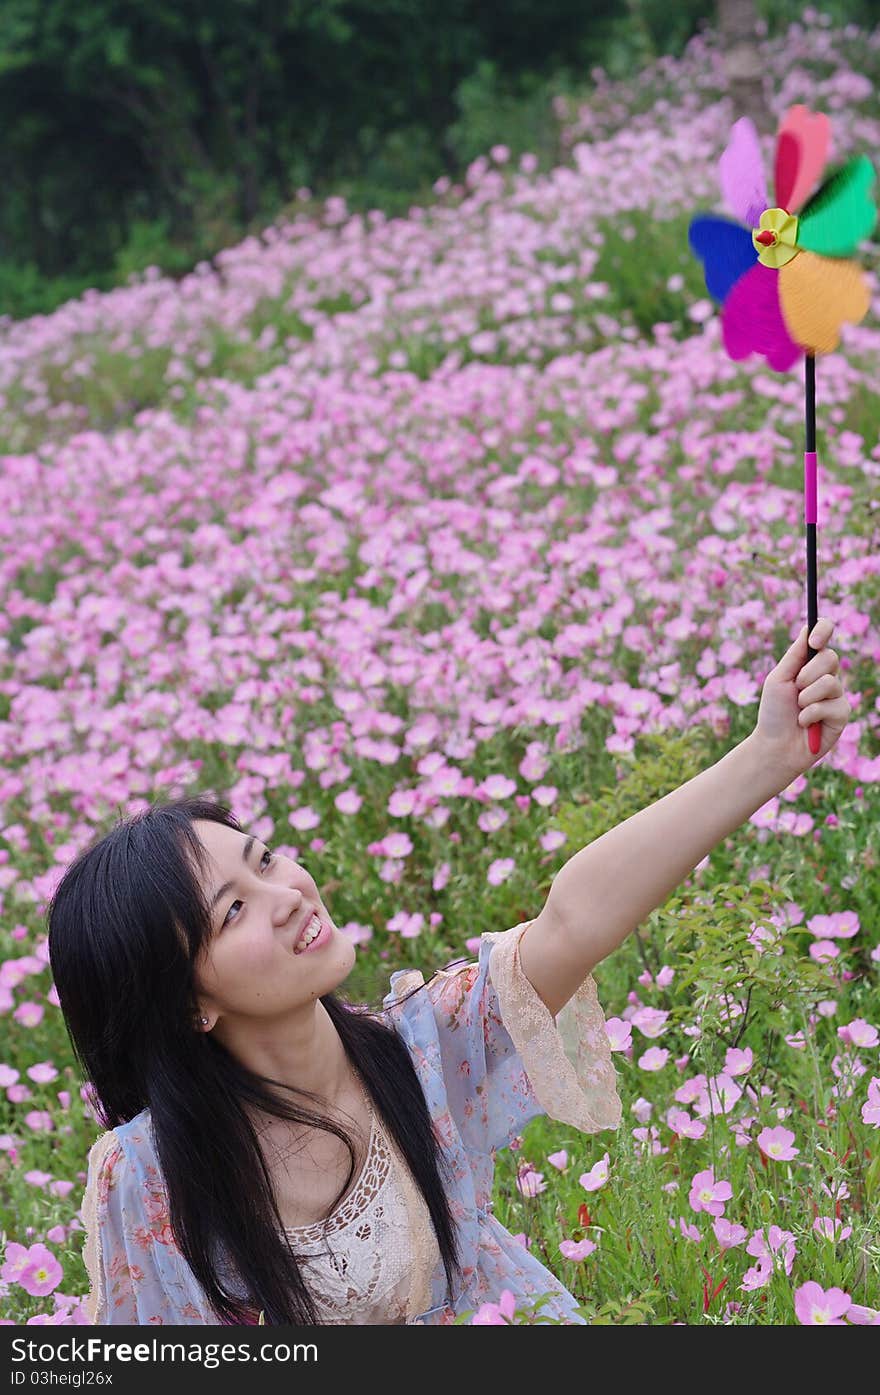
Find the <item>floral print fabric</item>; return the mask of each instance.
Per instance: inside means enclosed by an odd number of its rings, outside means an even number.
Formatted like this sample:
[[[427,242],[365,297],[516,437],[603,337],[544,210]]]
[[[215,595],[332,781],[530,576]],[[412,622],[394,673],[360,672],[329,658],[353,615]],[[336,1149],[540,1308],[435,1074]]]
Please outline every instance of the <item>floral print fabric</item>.
[[[554,1294],[544,1313],[577,1324],[576,1301],[555,1276],[503,1228],[491,1212],[495,1157],[534,1117],[545,1113],[586,1133],[619,1126],[621,1109],[609,1044],[592,974],[554,1019],[523,974],[517,948],[531,920],[503,932],[482,934],[477,961],[441,970],[425,984],[418,970],[392,973],[390,990],[383,1003],[386,1021],[401,1033],[422,1085],[435,1128],[451,1165],[450,1204],[458,1229],[463,1278],[457,1293],[449,1293],[425,1206],[410,1206],[414,1311],[405,1320],[417,1324],[452,1323],[457,1315],[499,1298],[505,1287],[525,1306],[546,1291]],[[82,1216],[87,1234],[84,1255],[91,1286],[85,1310],[95,1324],[217,1324],[219,1320],[173,1241],[148,1109],[101,1136],[91,1149]]]

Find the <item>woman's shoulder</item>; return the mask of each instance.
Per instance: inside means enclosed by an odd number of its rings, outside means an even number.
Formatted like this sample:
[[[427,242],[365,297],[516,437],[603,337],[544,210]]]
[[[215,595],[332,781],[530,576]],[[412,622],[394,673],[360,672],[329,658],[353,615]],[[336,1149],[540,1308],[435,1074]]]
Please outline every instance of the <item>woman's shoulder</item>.
[[[154,1149],[150,1109],[145,1108],[130,1120],[119,1124],[99,1135],[89,1152],[89,1161],[97,1163],[103,1162],[114,1150],[129,1160],[147,1150],[152,1153]]]
[[[443,992],[449,980],[454,979],[461,980],[462,976],[467,974],[469,983],[479,973],[480,964],[471,958],[456,959],[444,967],[432,969],[430,978],[426,979],[422,971],[414,968],[395,971],[390,976],[390,990],[383,1001],[383,1006],[387,1010],[408,999],[409,995],[426,986],[431,990],[431,995],[435,996]],[[489,937],[483,937],[488,941]]]

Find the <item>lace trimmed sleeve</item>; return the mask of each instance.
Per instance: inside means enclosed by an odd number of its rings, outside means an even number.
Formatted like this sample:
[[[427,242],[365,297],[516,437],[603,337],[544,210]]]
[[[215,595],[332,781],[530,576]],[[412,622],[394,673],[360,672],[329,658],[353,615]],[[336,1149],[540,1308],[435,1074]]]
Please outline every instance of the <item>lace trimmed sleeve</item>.
[[[545,1113],[589,1133],[619,1126],[621,1111],[604,1019],[592,977],[588,977],[555,1021],[522,970],[516,946],[530,921],[502,932],[481,934],[478,962],[458,964],[436,972],[427,983],[419,970],[401,970],[391,975],[391,992],[383,1002],[409,1049],[433,1113],[448,1111],[467,1152],[484,1156],[509,1145],[531,1119]]]
[[[531,920],[506,931],[484,936],[494,944],[489,959],[489,974],[497,995],[501,1017],[527,1073],[534,1094],[547,1115],[587,1133],[619,1127],[622,1111],[604,1016],[593,977],[589,974],[555,1020],[525,975],[520,962],[519,943]]]
[[[82,1209],[86,1237],[83,1249],[83,1257],[90,1283],[90,1292],[82,1305],[92,1325],[114,1323],[137,1324],[137,1308],[125,1256],[117,1183],[114,1168],[122,1157],[122,1146],[111,1129],[101,1135],[90,1150],[88,1158],[88,1176]]]

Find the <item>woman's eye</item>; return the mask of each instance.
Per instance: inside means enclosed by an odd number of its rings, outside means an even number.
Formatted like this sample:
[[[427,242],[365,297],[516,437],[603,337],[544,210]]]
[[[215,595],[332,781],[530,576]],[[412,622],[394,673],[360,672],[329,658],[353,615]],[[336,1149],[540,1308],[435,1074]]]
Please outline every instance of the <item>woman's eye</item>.
[[[264,852],[261,858],[260,865],[264,870],[274,862],[274,856],[267,848]],[[244,904],[239,900],[237,900],[232,903],[222,924],[224,926],[230,921],[230,914],[235,906]],[[269,858],[269,862],[264,865],[264,859]]]

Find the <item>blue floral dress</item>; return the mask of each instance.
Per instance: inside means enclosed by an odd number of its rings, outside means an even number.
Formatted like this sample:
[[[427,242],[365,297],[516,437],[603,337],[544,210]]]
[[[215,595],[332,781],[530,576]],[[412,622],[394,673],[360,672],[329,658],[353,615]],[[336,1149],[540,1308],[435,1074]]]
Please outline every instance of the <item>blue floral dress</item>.
[[[382,1011],[404,1040],[425,1093],[435,1129],[451,1165],[450,1205],[457,1227],[463,1278],[458,1292],[450,1293],[427,1208],[391,1138],[375,1123],[362,1178],[328,1220],[335,1242],[327,1259],[313,1247],[313,1269],[302,1269],[326,1322],[444,1324],[509,1290],[524,1307],[548,1291],[554,1295],[542,1312],[578,1324],[575,1299],[546,1267],[505,1229],[491,1212],[495,1157],[536,1116],[545,1114],[586,1133],[618,1128],[622,1112],[605,1022],[591,974],[554,1020],[522,971],[517,946],[531,920],[503,932],[482,934],[478,960],[437,972],[426,984],[418,970],[393,972]],[[95,1324],[216,1324],[220,1322],[174,1242],[147,1109],[101,1136],[91,1149],[83,1212],[86,1237],[84,1255],[91,1286],[84,1308]],[[366,1234],[373,1266],[368,1283],[357,1246]]]

